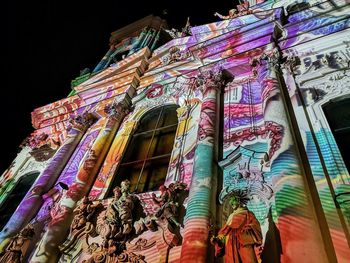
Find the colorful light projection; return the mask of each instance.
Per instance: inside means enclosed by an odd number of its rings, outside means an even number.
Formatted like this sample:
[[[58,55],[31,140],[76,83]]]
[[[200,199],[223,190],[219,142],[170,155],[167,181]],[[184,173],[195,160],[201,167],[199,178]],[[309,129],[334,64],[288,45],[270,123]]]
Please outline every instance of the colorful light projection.
[[[66,167],[54,178],[70,186],[69,190],[56,198],[44,200],[44,205],[35,218],[43,223],[41,227],[36,227],[37,234],[27,255],[33,252],[32,262],[45,262],[60,258],[59,246],[66,237],[56,235],[69,230],[74,208],[82,196],[87,195],[106,209],[112,200],[103,200],[113,180],[128,143],[140,120],[150,109],[165,105],[178,105],[178,125],[165,184],[168,188],[174,181],[188,185],[189,194],[183,205],[187,212],[181,215],[185,222],[176,233],[158,221],[157,230],[150,228],[137,236],[125,247],[129,254],[133,253],[148,262],[164,261],[173,262],[203,262],[211,256],[208,235],[208,226],[221,227],[231,212],[226,198],[232,190],[246,190],[250,199],[247,205],[261,224],[263,235],[263,246],[255,252],[262,262],[292,262],[296,261],[323,262],[334,258],[322,241],[328,231],[338,262],[345,262],[350,252],[346,244],[347,208],[342,205],[338,208],[336,194],[343,193],[349,183],[349,176],[321,107],[329,101],[349,94],[348,64],[349,60],[349,5],[339,0],[317,4],[295,12],[286,17],[282,5],[288,6],[292,1],[267,2],[254,7],[251,14],[191,28],[192,35],[174,39],[153,51],[143,48],[117,63],[94,75],[74,88],[75,95],[35,110],[31,116],[38,135],[44,132],[63,142],[71,137],[67,129],[70,117],[89,111],[99,120],[81,136],[69,159],[62,163]],[[76,245],[60,259],[81,262],[91,257],[94,242],[102,241],[86,234],[79,237]],[[158,210],[153,198],[158,191],[137,194],[145,216],[140,224],[145,224]],[[111,120],[103,111],[120,96],[131,97],[129,113],[117,108],[118,120]],[[306,175],[302,168],[298,146],[293,136],[296,129],[300,131],[312,173]],[[310,180],[305,180],[305,176],[311,176],[321,203],[326,222],[321,222],[316,216],[310,192]],[[1,180],[1,184],[10,184],[20,165],[16,163]],[[28,222],[32,219],[23,214],[28,197],[14,214]],[[288,90],[293,109],[285,108],[285,98],[281,94],[282,89]],[[297,128],[288,121],[287,109],[297,116]],[[120,45],[121,49],[139,44],[137,40],[128,39]],[[221,69],[224,74],[225,83],[210,78]],[[9,224],[15,232],[23,226],[14,219]],[[297,57],[301,65],[294,65],[293,57]],[[38,239],[44,228],[48,224],[43,238]],[[216,167],[216,161],[222,170],[222,178]],[[101,67],[110,62],[102,61]],[[83,245],[83,239],[91,242]],[[216,160],[222,154],[222,160]]]

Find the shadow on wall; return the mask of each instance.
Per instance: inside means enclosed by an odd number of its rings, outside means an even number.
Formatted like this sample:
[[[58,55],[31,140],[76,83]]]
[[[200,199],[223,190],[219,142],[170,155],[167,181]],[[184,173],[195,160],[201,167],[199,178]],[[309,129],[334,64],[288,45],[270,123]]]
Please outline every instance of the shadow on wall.
[[[279,230],[274,222],[272,217],[271,208],[270,208],[268,216],[269,226],[268,230],[266,234],[266,238],[263,250],[261,254],[261,257],[262,263],[268,263],[272,262],[277,263],[281,262],[281,256],[283,252],[282,247]]]

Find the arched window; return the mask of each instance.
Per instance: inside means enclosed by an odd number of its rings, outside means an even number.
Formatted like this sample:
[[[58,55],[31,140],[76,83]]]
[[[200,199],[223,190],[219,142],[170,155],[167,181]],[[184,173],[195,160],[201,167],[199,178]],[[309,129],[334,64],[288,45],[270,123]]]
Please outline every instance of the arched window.
[[[117,173],[110,189],[109,196],[113,195],[111,190],[121,182],[126,179],[130,180],[131,184],[131,191],[142,192],[157,190],[159,186],[163,184],[165,180],[175,137],[178,121],[176,110],[178,106],[172,105],[154,109],[145,114],[141,120],[137,129],[133,135],[120,164]]]
[[[336,141],[344,161],[346,165],[349,172],[350,172],[350,146],[349,148],[350,142],[350,97],[343,97],[338,99],[332,100],[330,102],[323,106],[323,109],[328,122]]]
[[[36,172],[37,173],[33,173],[25,175],[21,177],[12,191],[7,197],[0,209],[0,231],[1,231],[8,221],[26,194],[29,190],[40,173]]]

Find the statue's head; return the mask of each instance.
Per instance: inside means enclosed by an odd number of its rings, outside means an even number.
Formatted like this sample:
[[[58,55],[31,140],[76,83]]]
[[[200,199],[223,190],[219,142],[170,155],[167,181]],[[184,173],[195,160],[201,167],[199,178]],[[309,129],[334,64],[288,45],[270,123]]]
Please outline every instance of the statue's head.
[[[167,189],[167,187],[165,185],[161,185],[160,187],[159,185],[159,189],[161,192],[165,192]]]
[[[121,188],[117,186],[113,189],[114,196],[115,198],[119,198],[121,195]]]
[[[230,9],[229,12],[229,16],[232,16],[236,14],[237,12],[237,10],[235,9]]]
[[[20,236],[25,237],[31,237],[35,234],[33,226],[30,224],[29,224],[21,230],[19,234]]]
[[[86,204],[90,201],[89,200],[88,196],[84,196],[82,200],[82,203]]]
[[[237,196],[231,196],[229,200],[229,203],[230,205],[234,210],[238,208],[240,205],[239,200],[235,197]]]
[[[229,192],[231,193],[228,196],[229,200],[229,204],[233,207],[234,210],[238,208],[239,207],[246,206],[249,200],[249,198],[246,191],[239,189]]]
[[[121,182],[121,191],[122,193],[127,192],[129,192],[130,186],[130,182],[129,180],[125,180]]]

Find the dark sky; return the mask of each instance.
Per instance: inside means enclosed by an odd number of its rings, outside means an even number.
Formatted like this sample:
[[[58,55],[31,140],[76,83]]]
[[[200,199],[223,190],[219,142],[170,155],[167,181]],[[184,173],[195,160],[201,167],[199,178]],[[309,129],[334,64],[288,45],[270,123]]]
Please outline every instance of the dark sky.
[[[226,14],[227,10],[235,6],[234,1],[227,0],[215,1],[165,0],[158,2],[151,0],[144,1],[96,0],[92,1],[72,0],[68,1],[62,0],[25,1],[7,0],[7,50],[3,53],[7,58],[3,64],[6,68],[7,85],[1,89],[2,95],[1,111],[2,115],[1,133],[3,142],[0,163],[0,174],[8,167],[17,154],[18,146],[26,136],[33,131],[30,114],[34,109],[65,97],[70,93],[70,81],[79,75],[79,71],[86,67],[93,69],[108,49],[108,40],[111,32],[150,14],[162,15],[162,10],[166,9],[169,14],[161,16],[167,20],[170,27],[180,28],[184,26],[187,16],[190,16],[191,25],[202,25],[217,20],[212,14],[216,11]]]

